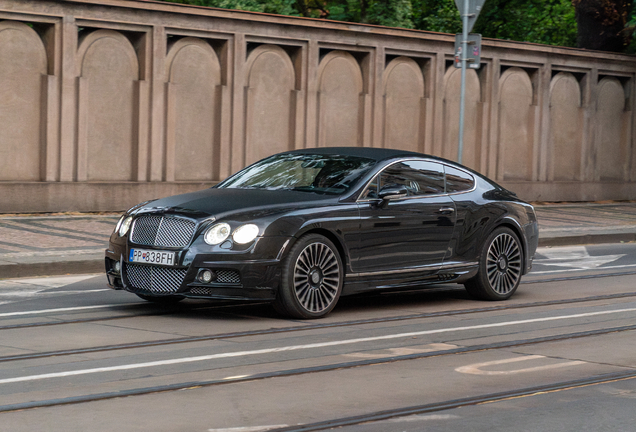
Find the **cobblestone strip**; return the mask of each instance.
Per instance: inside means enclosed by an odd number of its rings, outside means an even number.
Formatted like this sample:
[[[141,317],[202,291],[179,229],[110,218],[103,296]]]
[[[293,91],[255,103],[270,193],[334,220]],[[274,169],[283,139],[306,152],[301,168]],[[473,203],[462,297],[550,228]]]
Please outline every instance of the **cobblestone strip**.
[[[18,226],[8,223],[4,223],[0,222],[0,227],[5,229],[22,231],[37,234],[48,236],[61,237],[59,238],[78,240],[91,243],[96,243],[103,244],[107,239],[103,239],[91,238],[84,236],[78,236],[67,234],[58,233],[44,230],[25,227]]]
[[[114,227],[114,223],[110,224],[110,229],[103,227],[99,232],[91,231],[86,231],[79,229],[74,229],[61,227],[51,226],[53,225],[37,222],[14,222],[16,226],[25,225],[28,227],[42,228],[48,231],[57,231],[85,236],[89,236],[83,238],[103,241],[105,240],[107,241],[110,236],[110,233]]]

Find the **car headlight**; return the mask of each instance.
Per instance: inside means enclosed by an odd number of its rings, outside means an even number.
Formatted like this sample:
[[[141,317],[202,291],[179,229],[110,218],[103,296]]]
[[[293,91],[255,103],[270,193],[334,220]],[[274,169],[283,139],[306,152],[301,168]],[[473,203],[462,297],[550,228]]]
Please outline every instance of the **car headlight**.
[[[253,224],[246,224],[239,227],[234,231],[232,236],[234,241],[239,244],[244,244],[248,243],[252,241],[257,237],[259,233],[259,229],[257,225]]]
[[[225,223],[220,223],[213,226],[207,230],[204,236],[204,240],[207,244],[212,245],[216,245],[224,241],[229,237],[230,233],[230,228],[229,224]]]
[[[134,217],[130,216],[126,218],[125,218],[121,224],[118,231],[120,237],[121,237],[125,236],[130,228],[133,218]]]
[[[123,215],[122,215],[118,221],[114,230],[115,233],[118,233],[121,225],[126,216],[125,214]]]

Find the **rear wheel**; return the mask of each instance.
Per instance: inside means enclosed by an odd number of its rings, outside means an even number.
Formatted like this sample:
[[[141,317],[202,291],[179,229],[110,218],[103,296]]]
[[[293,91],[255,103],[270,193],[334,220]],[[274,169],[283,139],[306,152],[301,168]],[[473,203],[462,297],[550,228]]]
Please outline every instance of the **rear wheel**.
[[[499,227],[490,234],[482,247],[478,274],[465,283],[465,287],[469,294],[476,298],[487,300],[505,300],[511,297],[518,287],[522,276],[523,256],[521,244],[516,234],[507,227]]]
[[[344,271],[341,258],[335,245],[328,239],[321,235],[315,234],[310,234],[300,238],[293,246],[283,264],[281,283],[274,306],[279,313],[293,317],[307,319],[324,317],[333,310],[341,294],[344,277]]]
[[[152,296],[140,294],[135,294],[139,297],[144,300],[154,303],[164,305],[169,305],[177,303],[185,298],[182,296],[171,295],[167,296]]]

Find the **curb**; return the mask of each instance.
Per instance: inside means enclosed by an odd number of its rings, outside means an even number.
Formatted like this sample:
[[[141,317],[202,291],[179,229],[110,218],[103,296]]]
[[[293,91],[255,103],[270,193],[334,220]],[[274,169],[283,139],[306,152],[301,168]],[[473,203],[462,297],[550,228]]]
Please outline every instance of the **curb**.
[[[56,276],[71,274],[87,274],[104,272],[104,259],[94,259],[92,260],[64,261],[54,262],[6,264],[0,265],[0,279],[5,279],[31,277]]]

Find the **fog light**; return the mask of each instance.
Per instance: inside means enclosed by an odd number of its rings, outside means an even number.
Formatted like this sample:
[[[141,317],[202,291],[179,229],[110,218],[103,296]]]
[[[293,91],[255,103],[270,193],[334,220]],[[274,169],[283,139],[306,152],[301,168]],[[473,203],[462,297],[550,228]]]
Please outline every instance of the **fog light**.
[[[120,273],[121,265],[119,261],[116,261],[114,264],[113,268],[116,273]]]
[[[199,271],[199,273],[198,278],[200,282],[205,283],[210,283],[215,277],[216,276],[214,272],[210,270],[206,269]]]

